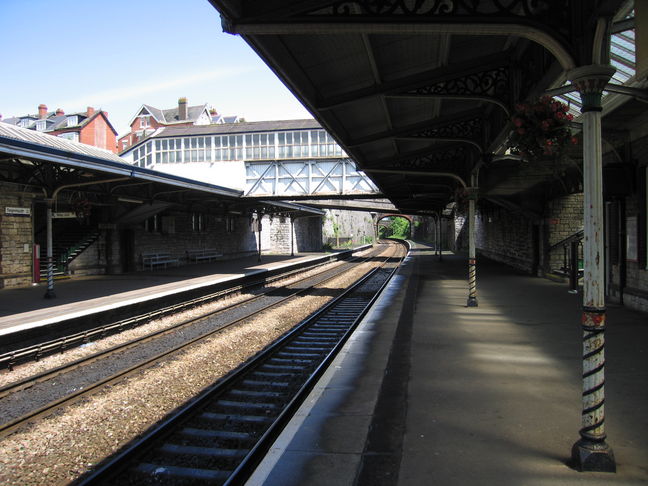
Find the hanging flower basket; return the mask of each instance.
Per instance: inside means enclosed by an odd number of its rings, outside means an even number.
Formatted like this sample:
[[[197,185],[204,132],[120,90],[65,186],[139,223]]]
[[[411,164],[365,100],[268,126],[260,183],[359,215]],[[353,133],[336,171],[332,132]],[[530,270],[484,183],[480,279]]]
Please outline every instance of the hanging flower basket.
[[[516,105],[516,110],[511,119],[514,126],[514,130],[510,138],[511,152],[531,160],[537,160],[545,158],[560,158],[568,145],[577,143],[577,139],[573,137],[568,123],[573,119],[566,105],[545,95],[534,103]]]
[[[74,211],[78,220],[82,223],[87,222],[91,214],[92,208],[90,201],[86,199],[76,199],[71,202],[72,211]]]

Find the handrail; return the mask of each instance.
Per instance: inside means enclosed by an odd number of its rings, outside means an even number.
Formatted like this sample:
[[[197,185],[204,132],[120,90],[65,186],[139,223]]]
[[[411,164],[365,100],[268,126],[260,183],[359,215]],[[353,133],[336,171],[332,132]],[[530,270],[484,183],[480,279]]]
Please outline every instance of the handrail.
[[[575,233],[555,244],[549,247],[549,251],[551,251],[561,246],[564,246],[574,241],[582,240],[584,236],[584,230],[580,230]]]

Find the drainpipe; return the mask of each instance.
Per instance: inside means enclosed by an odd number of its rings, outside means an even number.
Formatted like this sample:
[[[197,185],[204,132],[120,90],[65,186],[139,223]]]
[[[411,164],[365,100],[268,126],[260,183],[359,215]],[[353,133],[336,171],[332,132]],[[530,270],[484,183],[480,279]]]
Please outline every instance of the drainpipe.
[[[579,432],[581,437],[572,447],[572,466],[581,471],[616,472],[616,465],[612,449],[606,442],[604,404],[605,399],[604,386],[605,357],[604,352],[606,317],[604,286],[604,230],[602,184],[601,96],[603,89],[615,71],[613,67],[606,65],[590,65],[574,69],[567,74],[578,90],[582,100],[584,187],[584,240],[583,244],[584,264],[583,313],[582,318],[583,340],[583,356],[582,427]],[[600,21],[596,33],[603,29]]]

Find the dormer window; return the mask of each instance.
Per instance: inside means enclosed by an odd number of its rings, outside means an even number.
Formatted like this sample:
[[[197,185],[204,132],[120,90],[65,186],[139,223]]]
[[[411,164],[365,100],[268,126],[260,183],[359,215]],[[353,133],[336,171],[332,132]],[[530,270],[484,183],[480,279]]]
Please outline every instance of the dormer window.
[[[36,130],[39,131],[45,131],[47,127],[46,122],[45,120],[38,120],[36,124]]]
[[[141,115],[140,118],[140,128],[146,128],[150,127],[150,115]]]
[[[78,116],[74,115],[76,116],[71,116],[67,117],[67,127],[69,127],[76,126],[78,123]]]
[[[21,119],[19,123],[20,128],[21,127],[25,127],[25,128],[29,126],[31,122],[31,120],[27,119]]]

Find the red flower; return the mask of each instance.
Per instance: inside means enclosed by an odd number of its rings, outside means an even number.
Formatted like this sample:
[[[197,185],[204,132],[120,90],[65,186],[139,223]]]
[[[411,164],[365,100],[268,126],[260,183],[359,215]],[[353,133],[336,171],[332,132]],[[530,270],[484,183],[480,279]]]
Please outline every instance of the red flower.
[[[572,121],[573,119],[573,115],[570,113],[569,112],[566,116],[566,117],[568,121]]]
[[[574,136],[570,138],[572,139],[570,140],[573,145],[577,145],[578,144],[578,140],[577,137]]]
[[[521,118],[517,117],[513,117],[513,122],[516,127],[521,127],[524,123],[524,122]]]

